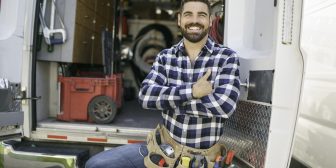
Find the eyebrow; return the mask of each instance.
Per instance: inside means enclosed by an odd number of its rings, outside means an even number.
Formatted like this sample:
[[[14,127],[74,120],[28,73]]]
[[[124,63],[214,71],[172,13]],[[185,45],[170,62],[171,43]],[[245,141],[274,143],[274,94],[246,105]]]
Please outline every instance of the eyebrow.
[[[203,14],[207,16],[209,14],[205,12],[197,12],[197,14]],[[192,12],[188,11],[184,12],[183,11],[183,15],[188,14],[192,14]]]
[[[198,14],[203,14],[207,16],[209,14],[205,12],[198,12]]]
[[[182,13],[183,15],[188,14],[192,14],[192,12],[188,11],[186,11]]]

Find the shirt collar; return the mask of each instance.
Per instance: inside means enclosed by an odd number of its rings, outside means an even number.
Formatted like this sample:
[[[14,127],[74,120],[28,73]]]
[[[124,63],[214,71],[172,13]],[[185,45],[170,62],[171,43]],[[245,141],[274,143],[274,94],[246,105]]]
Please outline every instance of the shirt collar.
[[[212,39],[208,37],[208,38],[205,45],[204,44],[203,50],[204,48],[208,50],[208,52],[212,53],[214,48],[215,43]],[[177,50],[182,52],[183,53],[185,52],[185,48],[184,46],[183,39],[178,43],[176,45]]]

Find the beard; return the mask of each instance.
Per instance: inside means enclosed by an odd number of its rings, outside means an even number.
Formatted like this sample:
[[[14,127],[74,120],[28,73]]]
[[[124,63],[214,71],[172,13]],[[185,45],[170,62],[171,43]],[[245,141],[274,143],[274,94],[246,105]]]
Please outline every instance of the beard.
[[[210,27],[209,27],[206,29],[204,29],[204,26],[198,23],[192,23],[185,25],[185,28],[181,27],[181,32],[184,38],[185,38],[189,41],[193,43],[196,43],[200,41],[209,33]],[[202,28],[200,29],[204,30],[199,33],[197,33],[191,32],[193,33],[188,33],[187,30],[189,27],[193,27],[191,26],[196,26]]]

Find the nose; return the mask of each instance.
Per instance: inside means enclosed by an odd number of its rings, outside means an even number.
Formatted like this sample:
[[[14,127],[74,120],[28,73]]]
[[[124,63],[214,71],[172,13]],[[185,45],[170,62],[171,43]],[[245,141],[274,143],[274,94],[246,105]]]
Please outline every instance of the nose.
[[[199,23],[199,21],[200,17],[198,15],[194,15],[192,18],[192,22],[195,23]]]

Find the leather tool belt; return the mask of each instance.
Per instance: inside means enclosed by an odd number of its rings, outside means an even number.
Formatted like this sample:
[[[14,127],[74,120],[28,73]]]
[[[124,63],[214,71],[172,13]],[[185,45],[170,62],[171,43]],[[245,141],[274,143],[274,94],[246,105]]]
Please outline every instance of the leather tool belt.
[[[218,142],[210,148],[206,149],[199,149],[193,148],[179,144],[173,139],[170,136],[167,129],[163,125],[158,125],[156,129],[148,134],[147,138],[147,142],[148,154],[144,159],[144,163],[147,168],[158,168],[162,167],[173,168],[213,168],[215,164],[215,161],[218,156],[222,156],[223,159],[226,154],[226,149],[224,145]],[[162,148],[167,146],[169,148]]]

